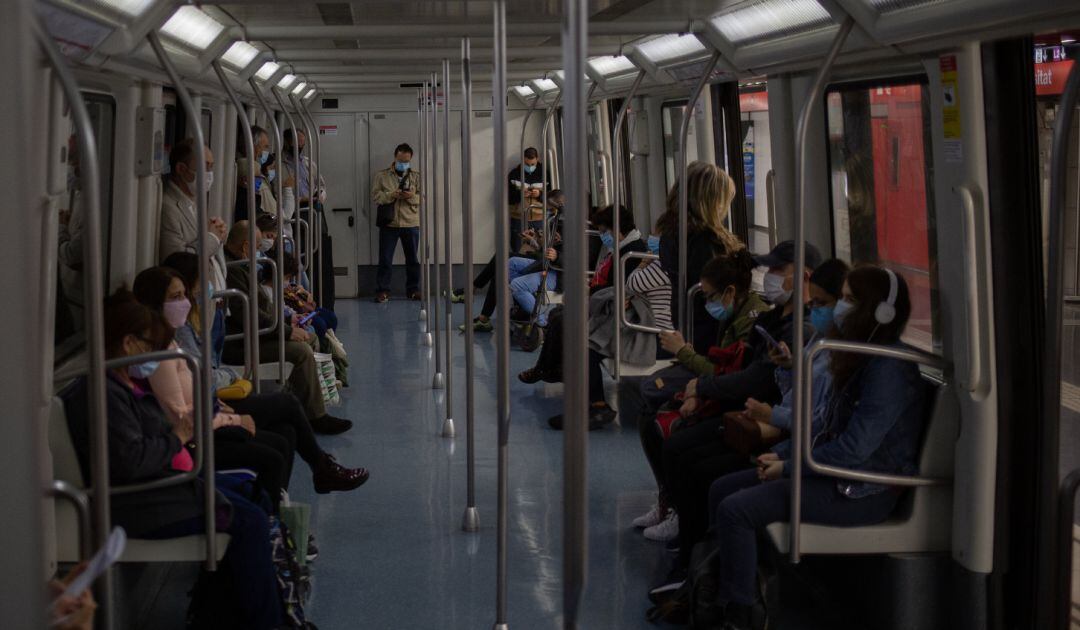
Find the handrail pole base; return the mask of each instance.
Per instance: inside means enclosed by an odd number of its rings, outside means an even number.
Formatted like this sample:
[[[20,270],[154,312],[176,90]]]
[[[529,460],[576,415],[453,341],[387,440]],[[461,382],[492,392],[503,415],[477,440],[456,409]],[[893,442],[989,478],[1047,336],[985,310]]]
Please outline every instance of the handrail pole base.
[[[442,372],[436,372],[433,378],[432,389],[445,389],[445,383],[444,376]]]
[[[456,437],[456,432],[454,422],[451,417],[447,417],[444,419],[443,426],[441,432],[441,437],[446,438],[452,439]]]
[[[478,532],[480,528],[480,521],[478,509],[474,506],[467,507],[464,513],[462,527],[463,531],[470,533]]]

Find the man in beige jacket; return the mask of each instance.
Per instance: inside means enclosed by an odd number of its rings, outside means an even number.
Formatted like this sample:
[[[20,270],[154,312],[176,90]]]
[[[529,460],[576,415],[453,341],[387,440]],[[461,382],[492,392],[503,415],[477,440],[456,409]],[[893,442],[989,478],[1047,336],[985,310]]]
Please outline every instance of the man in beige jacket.
[[[380,206],[393,206],[392,217],[388,208],[382,213],[386,220],[385,224],[379,226],[379,264],[377,273],[375,301],[381,303],[389,300],[392,275],[392,264],[398,241],[400,241],[406,261],[406,296],[412,300],[420,300],[419,287],[420,273],[418,257],[420,190],[421,177],[419,172],[411,168],[412,148],[404,143],[395,147],[395,161],[389,167],[376,173],[373,179],[372,196],[376,209]]]

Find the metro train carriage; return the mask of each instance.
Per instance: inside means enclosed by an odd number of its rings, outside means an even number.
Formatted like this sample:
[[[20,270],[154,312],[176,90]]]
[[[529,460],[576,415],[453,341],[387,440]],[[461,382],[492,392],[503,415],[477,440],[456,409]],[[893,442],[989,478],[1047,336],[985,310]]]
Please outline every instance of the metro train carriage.
[[[690,628],[716,630],[1063,630],[1080,628],[1080,367],[1080,42],[1080,0],[629,0],[551,1],[9,0],[3,4],[0,172],[7,173],[0,257],[7,297],[0,397],[4,405],[0,466],[5,561],[0,576],[0,627],[82,629]]]

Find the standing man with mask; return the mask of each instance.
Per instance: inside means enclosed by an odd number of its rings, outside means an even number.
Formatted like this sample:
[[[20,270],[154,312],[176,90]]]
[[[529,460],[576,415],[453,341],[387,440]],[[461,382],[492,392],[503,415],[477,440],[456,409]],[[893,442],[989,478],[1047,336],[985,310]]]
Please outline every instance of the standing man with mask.
[[[419,235],[420,173],[411,168],[412,148],[404,142],[395,148],[394,161],[389,168],[379,171],[373,179],[372,196],[375,204],[384,208],[378,213],[377,223],[379,230],[379,263],[376,281],[376,302],[383,303],[389,300],[393,260],[399,240],[406,260],[406,294],[409,300],[420,300],[421,296],[419,291],[420,271],[417,255]]]
[[[295,179],[297,187],[297,198],[295,206],[301,217],[313,230],[315,226],[310,208],[313,205],[315,211],[321,214],[326,196],[325,180],[317,164],[309,157],[304,155],[306,144],[306,134],[300,130],[286,129],[283,133],[283,146],[280,158],[283,169],[283,185],[291,188]],[[317,254],[322,262],[322,278],[312,277],[314,270],[303,270],[302,276],[310,279],[311,283],[308,287],[318,292],[317,284],[324,286],[323,295],[323,305],[327,308],[333,308],[335,282],[333,262],[332,241],[325,221],[323,221],[321,233],[313,236],[313,240],[319,241]],[[308,178],[311,168],[318,172],[314,191],[310,190]],[[293,149],[294,143],[300,156],[299,165],[295,163]],[[292,217],[291,213],[283,208],[287,223]],[[285,231],[287,237],[291,237],[291,230],[287,227]]]
[[[530,147],[524,151],[524,176],[520,164],[508,173],[508,199],[510,218],[511,256],[516,255],[521,247],[521,232],[530,228],[539,232],[543,229],[544,213],[542,203],[543,188],[551,189],[550,173],[547,173],[547,181],[544,181],[544,170],[536,148]]]
[[[262,206],[263,198],[261,187],[267,184],[263,177],[262,167],[266,165],[270,157],[270,139],[266,130],[258,126],[252,126],[251,130],[257,164],[255,184],[256,194],[256,216],[264,210]],[[237,187],[234,216],[234,221],[248,220],[247,192],[249,159],[241,154],[237,159]],[[243,143],[237,146],[243,147]]]

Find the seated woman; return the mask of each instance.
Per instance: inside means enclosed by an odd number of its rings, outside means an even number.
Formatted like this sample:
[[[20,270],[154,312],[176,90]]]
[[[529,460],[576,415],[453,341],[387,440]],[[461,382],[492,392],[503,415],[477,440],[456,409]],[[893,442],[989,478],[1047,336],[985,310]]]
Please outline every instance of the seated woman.
[[[238,413],[249,414],[253,418],[256,429],[270,431],[286,436],[295,451],[310,467],[315,491],[320,494],[336,491],[348,491],[360,486],[369,478],[366,468],[346,468],[337,463],[332,455],[322,450],[318,445],[310,423],[299,400],[289,392],[266,392],[250,395],[242,399],[230,401],[230,406]],[[183,281],[183,291],[191,306],[185,322],[176,328],[175,340],[183,351],[197,358],[202,355],[198,337],[199,313],[193,295],[199,282],[196,254],[177,253],[167,259]],[[215,381],[225,380],[218,373],[224,369],[231,374],[231,370],[214,361]],[[176,288],[170,281],[170,294],[176,297],[172,290]]]
[[[813,445],[813,459],[823,464],[887,474],[910,475],[917,473],[917,459],[929,393],[916,364],[883,357],[832,352],[828,367],[832,380],[822,433]],[[770,523],[789,519],[791,462],[775,453],[760,455],[757,468],[725,475],[713,484],[709,496],[710,529],[718,546],[716,604],[729,628],[750,629],[750,611],[755,602],[757,567],[756,532]],[[872,265],[850,271],[834,313],[833,338],[898,347],[912,308],[905,280],[890,270]],[[881,522],[889,516],[901,494],[899,488],[812,475],[803,470],[802,499],[802,522],[839,526],[860,526]],[[894,317],[878,317],[878,307],[884,303],[893,306]]]
[[[327,331],[336,331],[338,324],[338,319],[335,313],[331,310],[319,307],[312,295],[297,282],[299,269],[295,259],[287,256],[284,260],[284,294],[286,308],[292,311],[291,316],[287,321],[295,325],[311,326],[320,340],[326,340]]]
[[[685,577],[693,546],[704,537],[708,523],[707,504],[710,485],[719,477],[749,467],[747,455],[730,447],[715,430],[707,434],[685,437],[679,434],[678,439],[698,439],[698,447],[682,450],[678,456],[662,458],[665,476],[666,501],[677,515],[678,554],[669,577],[651,592],[654,597],[679,586]],[[780,341],[779,348],[770,349],[770,357],[775,365],[775,380],[783,396],[782,402],[774,408],[751,397],[745,403],[745,416],[760,423],[759,433],[766,445],[774,442],[791,427],[791,355],[785,343]],[[819,265],[809,279],[811,317],[815,322],[815,333],[808,338],[807,347],[831,329],[833,307],[839,298],[848,267],[843,261],[832,259]],[[827,352],[816,356],[815,373],[814,419],[824,413],[827,397],[828,377],[821,372],[827,371]],[[783,444],[773,449],[786,454]],[[727,427],[725,431],[732,431],[736,427]]]
[[[189,419],[172,425],[154,396],[138,384],[140,380],[157,368],[152,362],[108,370],[106,388],[110,484],[125,485],[152,480],[192,469],[192,458],[183,445],[192,439],[194,429]],[[219,530],[232,536],[221,563],[222,572],[233,582],[233,601],[246,629],[278,629],[283,616],[275,569],[272,563],[268,515],[252,501],[220,484],[217,520]],[[143,492],[115,495],[110,499],[112,524],[124,527],[130,538],[161,539],[205,533],[204,494],[200,480]],[[162,317],[135,300],[131,293],[122,289],[106,301],[104,317],[106,359],[115,359],[167,348],[172,335]],[[84,479],[89,480],[89,404],[86,378],[80,378],[62,394],[68,425]]]

